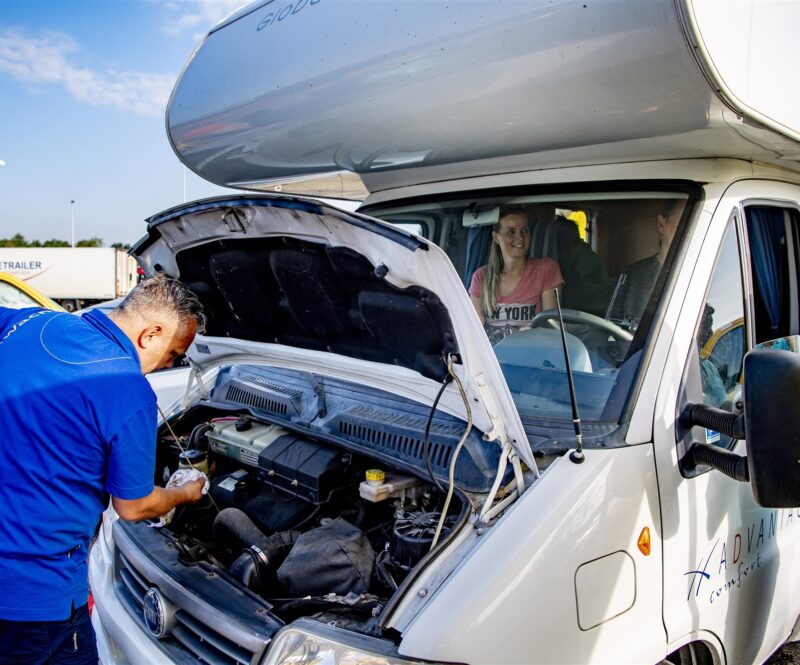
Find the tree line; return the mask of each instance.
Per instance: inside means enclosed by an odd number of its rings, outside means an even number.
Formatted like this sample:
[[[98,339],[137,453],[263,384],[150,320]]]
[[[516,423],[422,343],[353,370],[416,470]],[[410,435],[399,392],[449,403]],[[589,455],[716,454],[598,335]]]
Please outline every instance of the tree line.
[[[22,234],[18,233],[9,238],[0,238],[0,247],[71,247],[70,243],[66,241],[57,239],[51,239],[43,241],[35,240],[27,240]],[[102,238],[96,237],[76,241],[76,247],[105,247]],[[117,242],[109,244],[109,247],[126,250],[130,249],[130,245],[124,243]]]

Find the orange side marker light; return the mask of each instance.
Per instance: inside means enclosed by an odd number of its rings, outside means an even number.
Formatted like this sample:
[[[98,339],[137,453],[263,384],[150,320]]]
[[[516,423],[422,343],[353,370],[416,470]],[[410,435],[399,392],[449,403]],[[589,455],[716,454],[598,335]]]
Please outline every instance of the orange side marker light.
[[[651,552],[651,545],[650,532],[649,527],[644,527],[641,532],[639,537],[637,543],[638,548],[643,555],[649,556]]]

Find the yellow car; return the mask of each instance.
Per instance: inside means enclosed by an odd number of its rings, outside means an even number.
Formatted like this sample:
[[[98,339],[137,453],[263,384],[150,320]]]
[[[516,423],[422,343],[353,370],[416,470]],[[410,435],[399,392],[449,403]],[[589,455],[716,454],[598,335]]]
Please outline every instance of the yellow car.
[[[41,307],[54,310],[63,311],[63,308],[55,302],[37,291],[18,278],[8,273],[0,272],[0,307],[18,308],[31,307]]]

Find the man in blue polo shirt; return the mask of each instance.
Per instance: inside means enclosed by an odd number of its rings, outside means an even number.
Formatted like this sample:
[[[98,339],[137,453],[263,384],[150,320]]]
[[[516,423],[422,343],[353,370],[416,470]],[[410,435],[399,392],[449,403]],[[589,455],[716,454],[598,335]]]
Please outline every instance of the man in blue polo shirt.
[[[187,349],[205,321],[198,299],[177,281],[162,275],[141,282],[108,317],[96,309],[80,317],[46,309],[0,309],[0,421],[4,426],[0,448],[0,663],[92,663],[98,661],[95,640],[87,610],[87,545],[110,498],[121,519],[138,520],[162,515],[177,505],[200,499],[203,480],[168,489],[154,487],[156,420],[156,397],[143,374],[167,366]]]

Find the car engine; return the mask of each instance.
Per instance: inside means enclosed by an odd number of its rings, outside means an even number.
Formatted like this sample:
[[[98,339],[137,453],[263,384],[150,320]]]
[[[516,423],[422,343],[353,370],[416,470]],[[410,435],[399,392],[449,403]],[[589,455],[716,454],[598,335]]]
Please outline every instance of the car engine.
[[[163,432],[157,450],[157,468],[164,485],[176,468],[195,468],[206,473],[211,481],[208,494],[197,503],[177,508],[168,523],[151,523],[176,547],[183,564],[207,562],[271,604],[273,614],[285,621],[314,614],[328,621],[333,617],[363,621],[375,616],[406,577],[431,549],[438,529],[442,540],[462,516],[467,503],[455,497],[444,520],[440,519],[444,495],[435,485],[414,475],[379,466],[367,458],[293,432],[245,413],[190,421]]]

